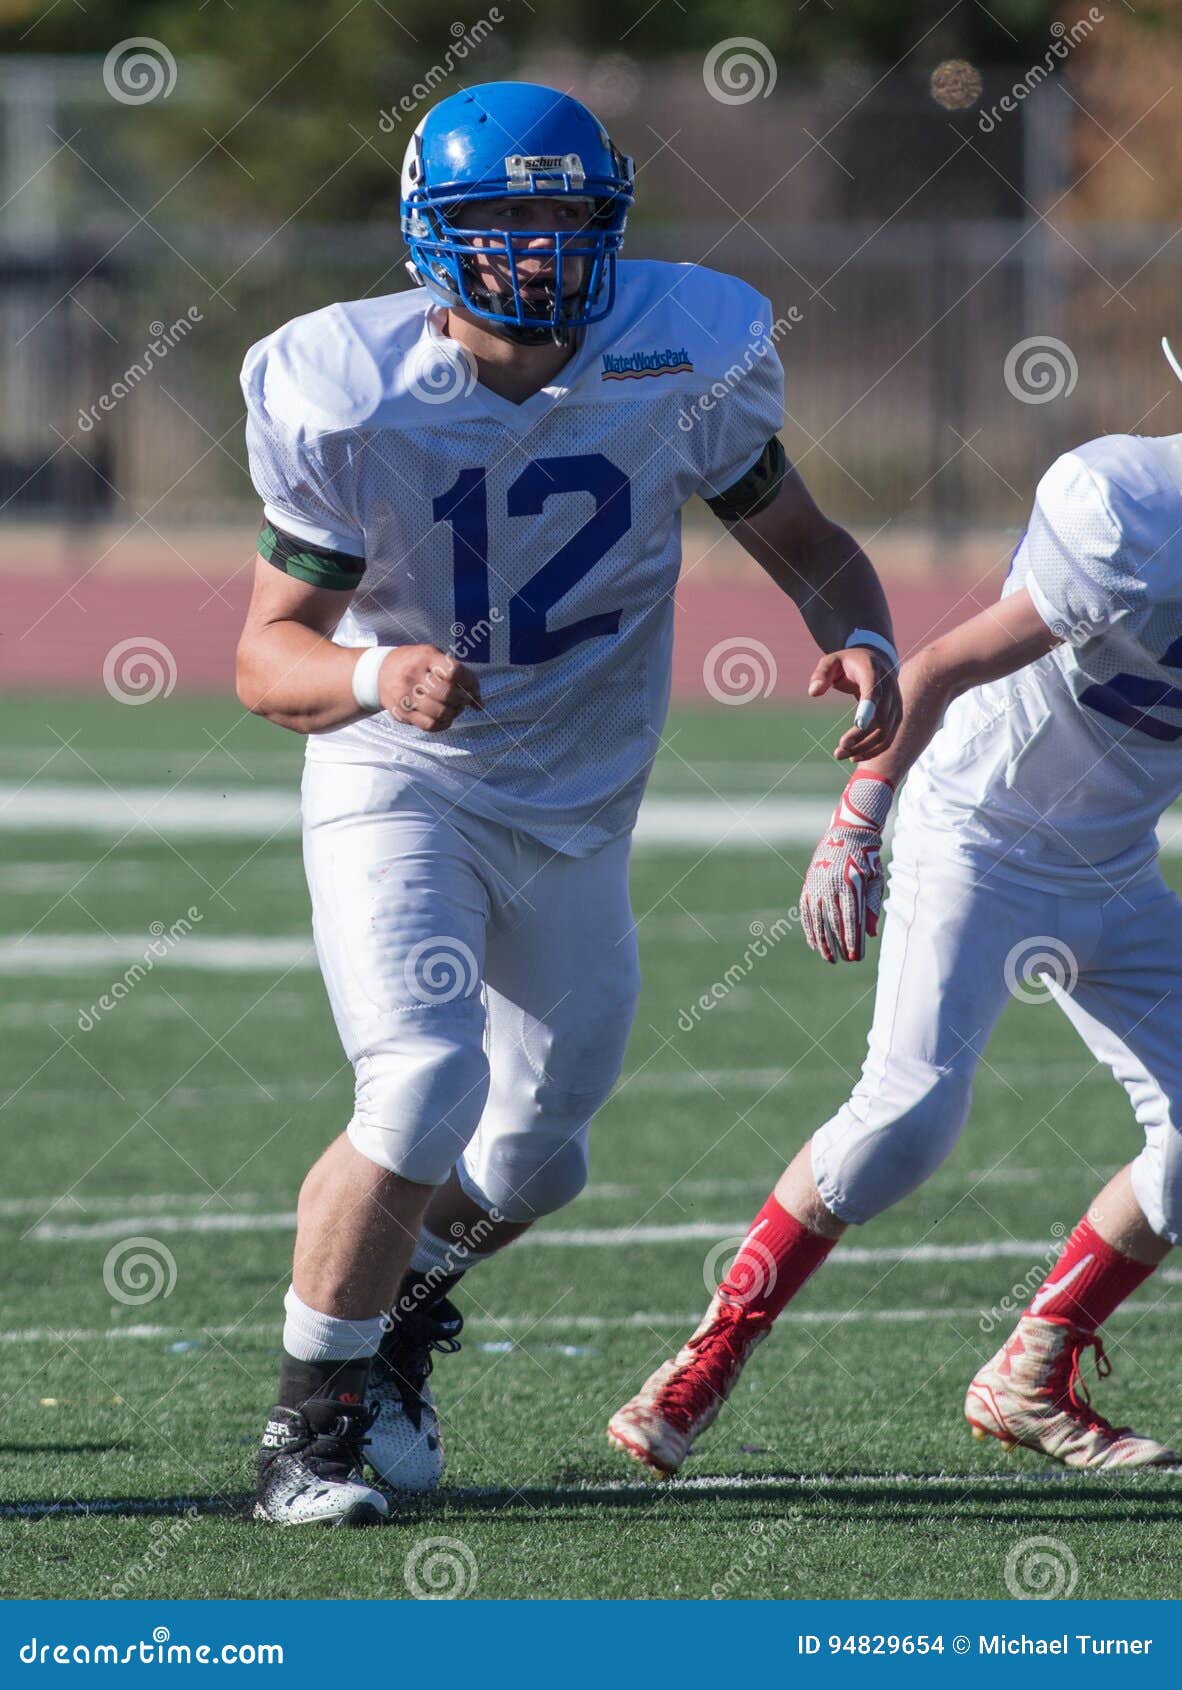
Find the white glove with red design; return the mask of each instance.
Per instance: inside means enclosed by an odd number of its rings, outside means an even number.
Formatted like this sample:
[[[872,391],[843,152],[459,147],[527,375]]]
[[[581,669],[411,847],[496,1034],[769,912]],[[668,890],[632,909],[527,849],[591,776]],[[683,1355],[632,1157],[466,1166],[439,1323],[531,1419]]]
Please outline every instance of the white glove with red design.
[[[883,777],[860,773],[853,774],[836,808],[830,825],[814,853],[801,893],[801,920],[807,944],[828,962],[859,961],[864,958],[866,933],[876,937],[883,890],[881,862],[882,834],[894,794],[892,785]]]

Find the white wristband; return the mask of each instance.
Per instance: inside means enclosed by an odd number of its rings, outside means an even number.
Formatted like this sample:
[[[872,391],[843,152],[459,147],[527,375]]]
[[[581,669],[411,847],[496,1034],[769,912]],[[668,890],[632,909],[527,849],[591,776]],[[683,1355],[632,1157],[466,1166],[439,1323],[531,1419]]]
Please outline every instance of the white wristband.
[[[362,709],[370,713],[378,712],[382,707],[379,690],[379,672],[386,658],[394,648],[375,646],[363,650],[354,667],[352,674],[352,689],[355,700]]]
[[[856,628],[847,636],[845,648],[864,646],[876,649],[889,658],[891,665],[897,667],[899,662],[897,650],[885,636],[871,630]]]

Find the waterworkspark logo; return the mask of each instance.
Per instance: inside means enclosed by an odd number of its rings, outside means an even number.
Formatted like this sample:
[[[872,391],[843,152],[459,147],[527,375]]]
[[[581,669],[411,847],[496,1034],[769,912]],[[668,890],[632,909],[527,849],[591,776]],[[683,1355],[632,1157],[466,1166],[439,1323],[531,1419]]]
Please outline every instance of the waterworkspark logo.
[[[601,380],[633,379],[693,371],[694,366],[685,347],[619,354],[603,354]]]

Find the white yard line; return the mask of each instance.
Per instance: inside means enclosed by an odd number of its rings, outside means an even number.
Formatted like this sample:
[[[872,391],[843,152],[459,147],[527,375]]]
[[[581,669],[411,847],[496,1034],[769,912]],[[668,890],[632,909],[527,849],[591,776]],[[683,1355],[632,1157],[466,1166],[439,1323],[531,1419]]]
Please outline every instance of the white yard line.
[[[44,1326],[0,1330],[0,1344],[36,1345],[156,1341],[191,1342],[280,1337],[283,1323],[278,1320],[211,1326],[195,1324],[187,1327],[152,1323],[139,1323],[107,1328],[79,1328]],[[465,1330],[472,1334],[522,1333],[527,1336],[542,1332],[691,1331],[699,1321],[701,1310],[677,1313],[644,1311],[618,1316],[582,1314],[536,1316],[528,1314],[466,1317]],[[797,1325],[827,1327],[852,1323],[899,1324],[968,1320],[979,1321],[985,1312],[980,1306],[946,1307],[905,1306],[843,1310],[799,1310],[786,1315],[777,1330],[782,1334]],[[1175,1318],[1182,1304],[1175,1302],[1144,1303],[1137,1300],[1118,1309],[1112,1319],[1134,1316],[1139,1320],[1152,1316]]]
[[[99,1214],[126,1214],[130,1204],[143,1216],[149,1211],[201,1211],[218,1205],[232,1210],[262,1208],[272,1205],[281,1194],[238,1190],[221,1195],[210,1191],[175,1193],[95,1194],[73,1192],[0,1198],[0,1217],[45,1216],[53,1210],[72,1215]],[[669,1193],[680,1198],[715,1198],[742,1194],[763,1195],[769,1180],[765,1177],[681,1180],[666,1189],[633,1183],[591,1182],[580,1195],[580,1204],[611,1201],[656,1202]],[[1005,1182],[1046,1178],[1046,1170],[1032,1167],[1011,1167],[1004,1163],[995,1168],[969,1170],[957,1176],[965,1182],[976,1184],[1005,1174]]]
[[[237,937],[219,937],[188,933],[171,944],[148,935],[48,934],[37,933],[24,937],[0,937],[0,974],[23,976],[115,969],[138,963],[154,971],[163,967],[229,973],[252,972],[276,973],[317,967],[311,935],[284,937],[245,935]],[[155,942],[164,952],[158,955],[148,949]]]
[[[0,782],[0,831],[78,832],[141,837],[146,832],[192,839],[237,837],[266,838],[299,830],[299,793],[296,785],[214,788],[135,785],[120,787],[42,780],[23,785],[15,781]],[[635,841],[640,848],[719,848],[754,851],[770,846],[812,846],[830,819],[834,796],[763,796],[747,793],[715,799],[653,794],[642,805]],[[1182,809],[1168,811],[1160,830],[1161,850],[1168,855],[1182,855]]]
[[[34,1242],[88,1242],[122,1238],[144,1230],[156,1235],[213,1234],[293,1230],[295,1211],[240,1213],[217,1212],[176,1214],[129,1213],[113,1219],[90,1222],[44,1222],[29,1230],[27,1237]],[[618,1248],[738,1240],[745,1235],[750,1218],[591,1228],[535,1228],[520,1240],[515,1248]],[[845,1246],[830,1257],[827,1266],[953,1263],[1004,1260],[1042,1260],[1055,1241],[1043,1238],[1031,1240],[1004,1239],[979,1243],[884,1246]]]

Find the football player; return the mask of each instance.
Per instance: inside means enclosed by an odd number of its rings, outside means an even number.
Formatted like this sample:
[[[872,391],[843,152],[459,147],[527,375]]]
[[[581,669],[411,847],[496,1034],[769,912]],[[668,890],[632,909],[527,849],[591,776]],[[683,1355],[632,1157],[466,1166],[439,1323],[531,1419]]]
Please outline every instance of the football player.
[[[405,157],[401,209],[415,289],[329,307],[289,323],[249,351],[243,374],[251,467],[265,519],[238,666],[239,697],[248,708],[308,736],[302,817],[317,950],[338,1028],[356,1079],[353,1117],[303,1183],[279,1388],[260,1451],[257,1517],[280,1524],[373,1522],[387,1516],[387,1499],[364,1477],[364,1461],[389,1486],[424,1489],[438,1482],[443,1452],[427,1377],[434,1351],[456,1348],[461,1320],[448,1295],[461,1273],[576,1196],[586,1179],[588,1126],[619,1074],[639,979],[627,884],[630,836],[666,711],[682,507],[698,493],[797,606],[824,656],[809,686],[814,695],[834,687],[860,700],[842,751],[869,757],[888,746],[900,713],[888,607],[870,564],[848,535],[821,515],[781,450],[782,382],[769,302],[739,280],[690,264],[618,261],[634,187],[632,167],[583,104],[550,88],[499,82],[447,97],[418,126]]]
[[[850,1225],[863,1224],[917,1188],[948,1156],[968,1116],[974,1070],[1009,994],[1026,995],[1035,976],[1125,1090],[1145,1137],[1142,1151],[1096,1196],[1007,1342],[971,1381],[964,1412],[973,1431],[1080,1468],[1153,1467],[1180,1459],[1158,1440],[1112,1424],[1090,1405],[1079,1362],[1091,1350],[1101,1378],[1109,1371],[1099,1329],[1182,1236],[1182,904],[1158,873],[1155,825],[1182,790],[1182,437],[1107,436],[1061,457],[1042,479],[1000,601],[903,664],[904,723],[890,750],[859,764],[814,855],[803,886],[802,915],[807,942],[829,962],[860,960],[880,910],[882,831],[899,781],[912,772],[901,797],[868,1057],[850,1099],[803,1147],[769,1196],[696,1333],[610,1421],[609,1438],[660,1473],[676,1473],[696,1436],[712,1423],[751,1352]]]

